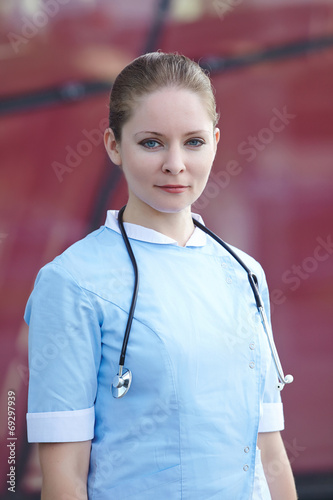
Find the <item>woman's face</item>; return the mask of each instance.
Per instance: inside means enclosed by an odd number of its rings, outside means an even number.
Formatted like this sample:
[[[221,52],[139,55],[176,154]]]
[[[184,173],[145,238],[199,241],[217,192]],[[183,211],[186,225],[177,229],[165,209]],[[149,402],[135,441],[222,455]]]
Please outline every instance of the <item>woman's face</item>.
[[[123,125],[120,144],[116,142],[112,131],[108,129],[105,134],[105,145],[111,160],[122,168],[128,185],[129,197],[127,205],[136,210],[149,209],[166,213],[176,213],[187,209],[201,194],[206,184],[215,155],[220,131],[214,128],[203,99],[200,95],[186,89],[174,88],[164,88],[143,97],[136,103],[131,118]]]

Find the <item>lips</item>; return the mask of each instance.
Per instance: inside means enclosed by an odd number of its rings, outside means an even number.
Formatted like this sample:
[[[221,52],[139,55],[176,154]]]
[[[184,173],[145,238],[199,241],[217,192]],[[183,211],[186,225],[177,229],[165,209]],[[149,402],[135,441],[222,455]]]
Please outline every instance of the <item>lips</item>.
[[[161,186],[156,186],[160,189],[167,192],[172,193],[181,193],[187,190],[189,186],[179,185],[163,185]]]

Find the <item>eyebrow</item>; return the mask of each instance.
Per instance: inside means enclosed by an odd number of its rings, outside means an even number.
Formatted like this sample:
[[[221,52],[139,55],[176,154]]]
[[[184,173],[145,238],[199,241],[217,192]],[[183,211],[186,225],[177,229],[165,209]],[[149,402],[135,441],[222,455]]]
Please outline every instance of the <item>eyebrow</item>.
[[[141,131],[137,133],[136,132],[135,136],[141,134],[149,134],[157,136],[162,137],[164,134],[154,131]],[[186,136],[194,135],[204,133],[209,133],[209,131],[203,129],[201,130],[190,131],[184,135]]]

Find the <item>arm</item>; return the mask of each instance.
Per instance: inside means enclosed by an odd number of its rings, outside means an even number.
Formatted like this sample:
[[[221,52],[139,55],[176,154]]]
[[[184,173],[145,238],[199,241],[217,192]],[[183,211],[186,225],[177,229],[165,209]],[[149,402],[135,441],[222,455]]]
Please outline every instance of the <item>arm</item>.
[[[39,455],[41,466],[43,479],[41,500],[87,500],[87,480],[89,465],[91,445],[91,441],[85,441],[81,442],[61,443],[39,443]]]
[[[261,451],[261,458],[266,478],[270,491],[273,500],[278,500],[282,499],[287,500],[297,500],[297,495],[294,480],[288,457],[281,437],[280,432],[264,432],[258,434],[258,446]]]

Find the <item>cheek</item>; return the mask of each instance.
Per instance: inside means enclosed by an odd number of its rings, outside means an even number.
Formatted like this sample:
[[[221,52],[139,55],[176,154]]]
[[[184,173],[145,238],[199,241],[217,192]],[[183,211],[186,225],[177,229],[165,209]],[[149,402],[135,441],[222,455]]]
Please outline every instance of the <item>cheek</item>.
[[[208,178],[211,170],[214,158],[214,156],[213,155],[208,153],[209,154],[202,155],[202,156],[196,164],[195,167],[195,171],[197,176],[202,178],[202,180],[204,180]]]
[[[128,184],[132,184],[134,183],[137,185],[141,184],[145,184],[151,177],[151,171],[147,167],[147,162],[140,162],[137,157],[135,160],[135,164],[131,163],[124,165],[123,170],[125,178]]]

